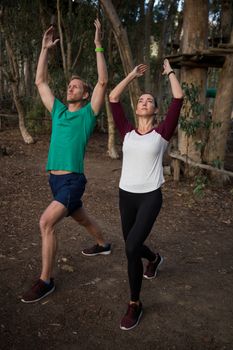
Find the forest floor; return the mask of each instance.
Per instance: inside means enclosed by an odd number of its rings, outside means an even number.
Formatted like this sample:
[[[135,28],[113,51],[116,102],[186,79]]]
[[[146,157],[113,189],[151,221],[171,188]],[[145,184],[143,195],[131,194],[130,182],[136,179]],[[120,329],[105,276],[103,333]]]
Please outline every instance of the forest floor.
[[[129,293],[126,262],[118,209],[118,184],[122,160],[111,160],[106,156],[107,140],[106,135],[94,134],[90,141],[86,156],[86,174],[88,182],[84,198],[85,207],[98,222],[103,230],[107,241],[112,243],[112,254],[108,256],[84,257],[80,250],[93,244],[91,237],[70,218],[64,219],[57,228],[59,247],[55,275],[56,291],[48,297],[35,304],[23,304],[20,300],[21,296],[40,272],[40,237],[38,225],[39,217],[51,200],[45,169],[49,140],[49,136],[40,136],[35,145],[24,145],[17,130],[0,131],[1,146],[0,163],[1,232],[0,243],[0,349],[5,350],[53,350],[74,350],[78,349],[115,350],[170,350],[233,349],[233,196],[232,185],[221,188],[207,187],[203,198],[195,198],[192,184],[183,180],[176,184],[168,175],[163,190],[164,199],[163,207],[147,243],[158,250],[164,257],[164,262],[155,280],[143,280],[141,297],[144,307],[144,314],[138,327],[127,333],[119,329],[119,322],[126,309]]]

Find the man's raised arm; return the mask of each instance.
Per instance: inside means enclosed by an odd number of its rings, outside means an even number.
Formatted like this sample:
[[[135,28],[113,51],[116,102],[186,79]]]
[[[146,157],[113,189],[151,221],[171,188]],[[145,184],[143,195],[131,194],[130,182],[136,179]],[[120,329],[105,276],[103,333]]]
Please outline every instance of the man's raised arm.
[[[106,64],[103,51],[104,51],[101,45],[101,25],[98,19],[96,19],[94,23],[96,28],[95,35],[95,40],[94,40],[96,48],[95,51],[96,51],[97,67],[98,77],[98,81],[95,87],[92,95],[91,102],[92,109],[96,115],[99,113],[104,101],[108,79],[107,67]]]
[[[59,39],[53,40],[53,36],[54,28],[51,26],[44,34],[42,42],[42,46],[38,62],[36,74],[36,78],[35,83],[38,89],[41,98],[44,105],[48,110],[50,112],[51,112],[53,107],[54,101],[54,96],[50,88],[49,88],[47,76],[48,64],[48,51],[51,47],[55,46]]]

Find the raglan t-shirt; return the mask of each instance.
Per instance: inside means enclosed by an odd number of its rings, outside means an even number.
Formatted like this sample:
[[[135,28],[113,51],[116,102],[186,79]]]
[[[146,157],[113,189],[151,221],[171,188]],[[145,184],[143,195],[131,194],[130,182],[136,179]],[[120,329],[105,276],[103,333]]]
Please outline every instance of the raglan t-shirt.
[[[64,170],[79,173],[84,173],[84,156],[87,143],[94,129],[96,123],[96,119],[90,103],[89,103],[80,109],[74,112],[70,112],[67,107],[62,102],[57,99],[55,99],[51,115],[52,117],[52,131],[47,163],[46,168],[47,171],[54,170]]]
[[[180,112],[182,105],[183,99],[173,98],[167,113],[165,120],[146,134],[140,134],[126,118],[124,111],[120,102],[110,104],[113,116],[117,129],[118,129],[123,140],[123,159],[122,168],[119,186],[123,190],[134,193],[145,193],[153,191],[159,188],[164,182],[163,169],[162,162],[164,153],[177,125]]]

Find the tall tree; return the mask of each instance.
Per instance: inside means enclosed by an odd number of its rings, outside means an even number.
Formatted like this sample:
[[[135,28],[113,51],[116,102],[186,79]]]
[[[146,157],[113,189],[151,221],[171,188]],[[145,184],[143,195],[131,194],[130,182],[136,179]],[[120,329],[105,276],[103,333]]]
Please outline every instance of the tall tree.
[[[60,40],[61,58],[65,78],[67,82],[71,75],[78,70],[79,70],[78,74],[82,75],[82,73],[86,68],[93,76],[92,66],[89,61],[93,59],[93,55],[88,53],[92,48],[89,42],[93,42],[93,38],[94,20],[96,16],[96,7],[93,3],[84,1],[74,2],[76,1],[68,0],[65,2],[60,0],[56,0],[57,26]],[[85,52],[85,55],[81,55]]]
[[[208,28],[208,0],[185,0],[184,4],[183,25],[183,35],[181,49],[182,54],[192,54],[199,50],[203,50],[207,48]],[[199,91],[199,101],[200,105],[205,105],[207,76],[207,68],[197,67],[187,67],[185,66],[181,68],[181,81],[186,83],[189,86],[193,86],[198,87]],[[196,146],[203,138],[203,135],[200,129],[193,135],[189,136],[186,132],[179,129],[178,146],[179,150],[182,155],[187,155],[194,161],[201,162],[201,149]],[[190,112],[189,115],[184,117],[188,119],[187,121],[196,119],[189,108]],[[204,120],[205,116],[203,112],[198,118]]]
[[[116,139],[115,126],[110,106],[109,107],[108,92],[105,97],[105,108],[107,116],[108,132],[108,150],[107,152],[110,158],[115,159],[119,158],[119,156],[116,147]],[[113,45],[114,47],[113,33],[111,29],[110,28],[110,24],[108,24],[108,32],[109,34],[107,40],[107,46],[108,64],[110,68],[108,73],[110,85],[113,82],[114,70],[112,69],[114,65],[113,60]]]
[[[221,0],[221,16],[220,27],[221,29],[222,41],[227,43],[231,41],[231,34],[233,19],[233,4],[231,0]]]
[[[210,164],[217,163],[218,166],[224,167],[224,163],[226,152],[226,146],[230,127],[232,108],[233,110],[233,54],[228,54],[226,58],[220,74],[217,90],[217,94],[215,100],[213,111],[212,120],[212,124],[210,130],[209,137],[209,141],[207,145],[205,154],[207,162]],[[228,24],[225,20],[222,24],[224,23],[224,28],[229,28],[231,25],[231,29],[229,45],[233,46],[233,3],[229,0],[227,7],[226,1],[223,1],[224,5],[222,8],[222,18],[228,19]],[[223,29],[222,32],[225,33],[226,37],[229,37],[229,29]],[[228,16],[228,14],[224,14],[225,12],[229,13],[230,12],[232,16]],[[216,127],[217,123],[220,126]]]
[[[134,65],[131,48],[128,39],[127,31],[123,26],[113,5],[111,0],[100,0],[101,4],[106,16],[111,24],[113,31],[115,39],[117,43],[120,54],[121,59],[125,75],[128,75],[131,70],[132,72]],[[139,85],[136,79],[129,85],[129,91],[132,109],[135,110],[136,108],[138,96],[140,95],[140,90]],[[135,120],[136,122],[136,115]]]
[[[164,87],[161,80],[161,69],[163,62],[164,58],[168,52],[168,45],[169,41],[173,36],[175,32],[175,22],[177,15],[178,0],[171,1],[169,0],[160,1],[157,11],[158,12],[157,17],[158,26],[159,34],[159,38],[157,38],[158,44],[158,53],[156,59],[155,77],[154,79],[156,83],[155,87],[154,87],[157,98],[159,105],[161,104],[163,96]]]
[[[153,15],[153,9],[155,1],[156,0],[149,0],[149,1],[146,8],[145,23],[145,60],[144,60],[148,67],[147,71],[145,73],[145,91],[151,92],[151,77],[150,79],[151,72],[150,68],[151,48],[151,27]]]
[[[9,32],[9,28],[7,25],[10,19],[9,13],[7,8],[0,7],[0,24],[1,30],[4,36],[5,42],[5,46],[9,64],[9,70],[3,69],[3,71],[7,79],[10,83],[11,88],[14,102],[18,113],[19,123],[19,128],[22,136],[25,143],[30,144],[34,142],[33,138],[29,133],[25,125],[25,110],[22,102],[20,98],[20,92],[19,90],[20,82],[19,65],[17,59],[16,54],[13,49],[13,42],[17,42],[17,38],[12,36],[13,34]]]
[[[2,35],[0,30],[0,100],[4,99],[3,98],[4,92],[3,75],[3,71],[2,67],[3,63],[2,62],[3,58],[2,49]]]

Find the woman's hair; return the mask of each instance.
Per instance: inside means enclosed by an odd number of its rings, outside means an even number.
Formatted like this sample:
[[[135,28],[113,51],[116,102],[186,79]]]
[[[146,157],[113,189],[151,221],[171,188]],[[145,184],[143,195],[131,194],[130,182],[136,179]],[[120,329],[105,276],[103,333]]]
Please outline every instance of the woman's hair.
[[[158,109],[158,105],[157,100],[155,96],[153,96],[156,109],[157,107]]]

